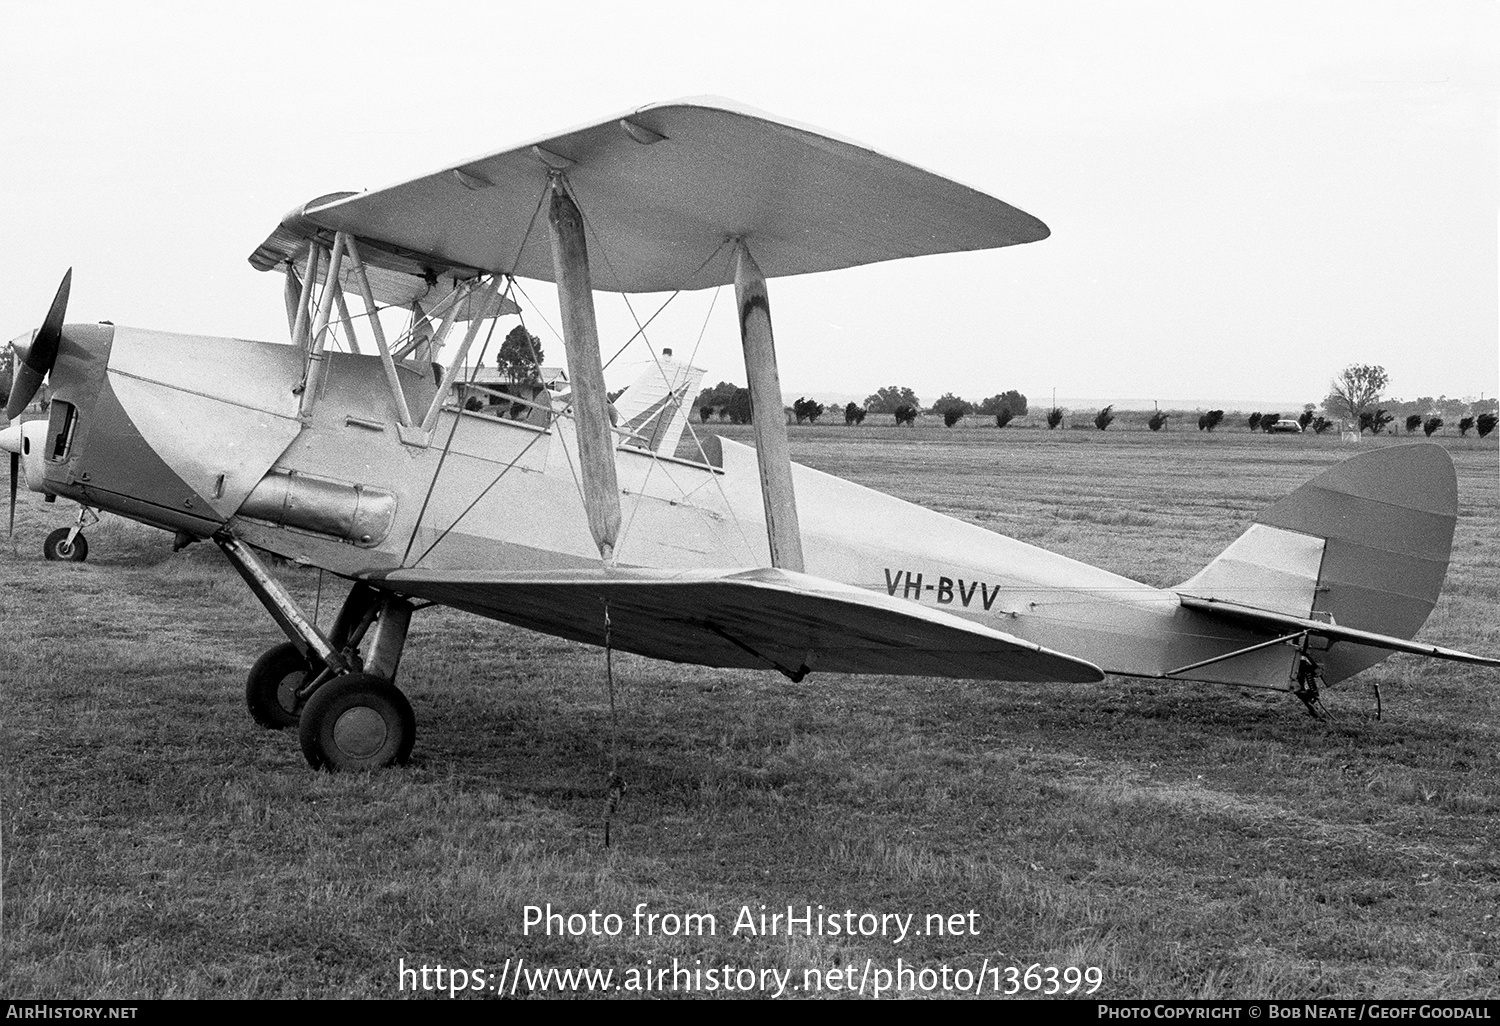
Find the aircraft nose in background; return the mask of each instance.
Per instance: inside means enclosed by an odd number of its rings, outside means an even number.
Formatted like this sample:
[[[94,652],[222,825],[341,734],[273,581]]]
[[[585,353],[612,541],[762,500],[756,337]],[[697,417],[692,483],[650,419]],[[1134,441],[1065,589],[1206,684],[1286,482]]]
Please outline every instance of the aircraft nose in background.
[[[35,395],[56,360],[70,291],[72,269],[68,268],[62,280],[41,328],[36,331],[24,352],[18,346],[13,370],[14,378],[6,409],[7,418],[15,419]]]

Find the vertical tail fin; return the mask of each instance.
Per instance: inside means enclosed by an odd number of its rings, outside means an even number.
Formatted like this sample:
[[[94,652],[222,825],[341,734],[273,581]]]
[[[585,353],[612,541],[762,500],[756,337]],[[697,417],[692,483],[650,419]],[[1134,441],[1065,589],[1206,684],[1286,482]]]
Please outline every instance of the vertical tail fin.
[[[1260,514],[1253,525],[1202,571],[1175,589],[1181,594],[1291,615],[1332,621],[1340,626],[1410,640],[1423,624],[1436,603],[1446,575],[1457,516],[1457,480],[1451,459],[1441,446],[1429,443],[1385,448],[1360,454],[1327,470]],[[1383,660],[1390,651],[1340,643],[1318,658],[1330,684]]]
[[[704,374],[705,370],[673,359],[670,350],[664,350],[662,355],[647,365],[637,379],[613,403],[619,417],[618,426],[632,432],[634,437],[625,442],[662,455],[673,456],[686,425],[693,398]]]

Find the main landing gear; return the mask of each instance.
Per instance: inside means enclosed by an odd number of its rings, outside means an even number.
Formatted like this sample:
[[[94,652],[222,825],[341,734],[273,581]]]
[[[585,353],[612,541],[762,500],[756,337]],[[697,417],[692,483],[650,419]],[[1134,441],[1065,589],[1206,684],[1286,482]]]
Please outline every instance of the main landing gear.
[[[354,584],[327,637],[308,621],[294,601],[269,574],[251,550],[234,539],[217,539],[218,544],[291,639],[265,651],[250,670],[246,686],[246,703],[255,722],[271,730],[296,726],[303,754],[312,768],[333,771],[369,770],[406,763],[415,741],[415,717],[409,702],[394,683],[413,608],[405,598],[359,583]]]
[[[298,645],[288,641],[274,646],[263,653],[249,671],[246,688],[246,700],[252,719],[266,729],[282,729],[297,725],[306,699],[298,695],[317,678],[323,667],[309,659]]]

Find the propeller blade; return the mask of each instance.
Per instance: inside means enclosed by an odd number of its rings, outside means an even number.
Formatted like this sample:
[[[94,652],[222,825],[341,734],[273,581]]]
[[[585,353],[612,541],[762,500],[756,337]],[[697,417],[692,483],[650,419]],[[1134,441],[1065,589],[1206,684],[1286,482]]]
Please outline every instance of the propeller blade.
[[[20,456],[20,452],[12,452],[10,456],[10,505],[8,538],[13,536],[14,525],[17,497],[17,491]]]
[[[69,296],[72,269],[68,268],[43,324],[15,368],[12,389],[5,411],[7,418],[14,420],[29,404],[55,362],[62,337],[62,328]]]

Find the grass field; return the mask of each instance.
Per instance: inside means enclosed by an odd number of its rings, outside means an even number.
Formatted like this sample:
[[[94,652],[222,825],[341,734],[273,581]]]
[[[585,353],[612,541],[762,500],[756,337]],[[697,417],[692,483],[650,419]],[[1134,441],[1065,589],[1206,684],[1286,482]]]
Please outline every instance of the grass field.
[[[418,614],[401,674],[420,721],[413,765],[403,770],[334,777],[307,771],[293,736],[254,728],[243,706],[245,668],[279,633],[217,551],[203,544],[172,555],[168,536],[111,518],[91,531],[88,564],[42,562],[40,538],[69,512],[23,493],[14,549],[0,549],[0,838],[3,842],[0,993],[7,997],[398,997],[398,965],[518,970],[611,969],[617,992],[640,970],[672,967],[756,969],[756,994],[770,971],[852,983],[915,966],[904,996],[944,993],[935,974],[1008,988],[1004,967],[1098,968],[1100,997],[1500,996],[1500,673],[1397,656],[1327,696],[1331,721],[1315,722],[1287,695],[1111,678],[1101,685],[1000,684],[815,675],[798,686],[773,673],[713,671],[617,657],[617,753],[628,788],[605,849],[600,822],[612,735],[601,653],[438,608]],[[1254,513],[1351,451],[1333,439],[1232,434],[866,428],[792,428],[795,459],[1159,586],[1185,579],[1234,538]],[[1448,588],[1422,636],[1434,643],[1500,654],[1500,476],[1495,441],[1445,439],[1459,467],[1461,515]],[[765,936],[731,932],[741,908],[911,915],[960,914],[962,929],[939,936]],[[549,936],[523,927],[526,905],[621,915],[620,936]],[[713,913],[714,936],[636,932],[637,904],[659,914]],[[311,608],[321,587],[316,571],[283,570],[283,579]],[[324,623],[342,598],[331,579],[321,582]],[[556,995],[560,987],[525,977],[515,994]],[[1383,686],[1384,718],[1376,720],[1369,683]]]

